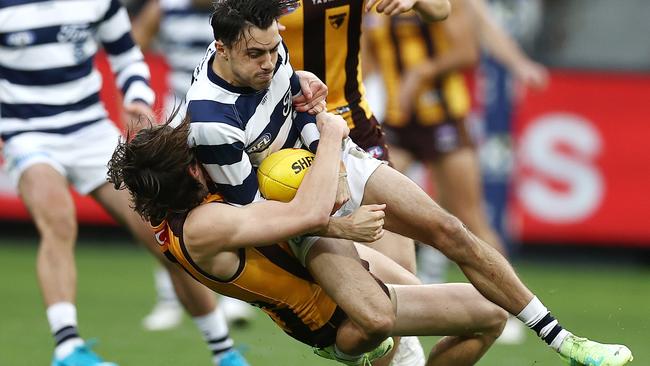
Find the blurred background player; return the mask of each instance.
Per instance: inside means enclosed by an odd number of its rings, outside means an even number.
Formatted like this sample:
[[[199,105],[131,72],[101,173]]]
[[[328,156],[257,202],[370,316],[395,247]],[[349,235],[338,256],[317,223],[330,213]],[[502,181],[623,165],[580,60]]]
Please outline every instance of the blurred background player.
[[[527,58],[516,45],[491,18],[484,3],[479,0],[454,0],[452,15],[442,23],[426,24],[413,12],[386,18],[375,16],[366,18],[367,36],[364,40],[369,56],[373,55],[384,81],[386,102],[384,125],[390,146],[392,164],[402,172],[407,172],[414,161],[421,162],[431,174],[438,202],[468,226],[470,230],[506,255],[506,250],[500,237],[492,227],[484,209],[480,167],[473,134],[467,120],[471,108],[470,97],[462,72],[479,61],[479,36],[520,75],[521,79],[534,87],[543,87],[546,81],[545,69]],[[429,283],[444,282],[445,257],[430,247],[422,246],[419,251],[420,263],[419,273],[423,281]],[[517,320],[508,323],[500,342],[517,343],[523,341],[524,328]],[[372,62],[365,63],[372,68]]]
[[[209,23],[213,5],[211,0],[150,0],[145,2],[133,20],[133,36],[138,45],[145,51],[152,49],[163,54],[170,69],[167,82],[170,87],[164,101],[165,115],[170,115],[174,108],[184,103],[185,95],[191,84],[192,73],[201,60],[207,47],[214,39]],[[143,326],[149,330],[159,330],[170,329],[181,324],[183,311],[174,291],[168,272],[159,266],[154,273],[157,301],[152,310],[143,320]],[[245,325],[254,315],[253,310],[249,305],[238,300],[227,297],[221,297],[218,307],[224,314],[227,321],[232,324]]]
[[[68,2],[48,1],[0,2],[0,43],[4,50],[0,54],[0,132],[7,171],[36,224],[40,237],[37,259],[37,274],[51,330],[55,340],[55,347],[52,366],[114,365],[100,359],[79,335],[76,305],[76,274],[74,252],[77,230],[74,205],[67,184],[72,184],[79,193],[90,195],[162,260],[157,244],[150,229],[130,207],[128,193],[114,190],[106,181],[106,165],[120,137],[120,130],[110,121],[100,100],[101,76],[94,66],[94,57],[101,43],[108,55],[118,86],[121,90],[129,126],[136,130],[140,121],[152,118],[153,91],[149,87],[149,70],[138,47],[134,43],[130,34],[131,26],[126,12],[118,0]],[[182,295],[181,300],[210,345],[215,365],[246,365],[240,355],[234,350],[226,328],[219,328],[218,314],[214,312],[214,298],[205,287],[199,286],[185,273],[169,266],[175,286]]]
[[[280,22],[285,29],[280,33],[289,50],[290,62],[295,69],[311,71],[328,86],[327,111],[343,116],[351,130],[350,137],[356,144],[376,158],[389,161],[389,154],[384,134],[367,101],[361,73],[361,34],[362,20],[373,7],[376,11],[385,15],[392,15],[415,9],[421,16],[434,21],[436,14],[447,13],[449,1],[431,0],[405,1],[397,0],[365,1],[361,0],[346,0],[334,2],[297,1],[296,10],[280,18]],[[414,241],[389,232],[381,240],[372,244],[373,248],[388,256],[413,273],[416,271]],[[417,338],[408,336],[397,349],[394,361],[395,365],[412,362],[424,363],[424,354]],[[297,105],[296,110],[305,111]]]

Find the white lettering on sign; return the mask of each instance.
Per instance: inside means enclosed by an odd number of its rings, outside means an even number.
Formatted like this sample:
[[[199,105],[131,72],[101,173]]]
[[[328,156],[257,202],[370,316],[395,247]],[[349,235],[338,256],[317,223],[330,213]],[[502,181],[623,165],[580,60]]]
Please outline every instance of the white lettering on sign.
[[[594,213],[602,202],[605,190],[603,176],[593,161],[602,153],[602,139],[598,131],[591,122],[580,116],[566,113],[552,113],[535,119],[522,134],[519,151],[521,164],[533,172],[524,177],[517,190],[518,198],[529,213],[544,221],[567,224],[584,220]],[[558,183],[562,189],[552,187],[552,182]]]

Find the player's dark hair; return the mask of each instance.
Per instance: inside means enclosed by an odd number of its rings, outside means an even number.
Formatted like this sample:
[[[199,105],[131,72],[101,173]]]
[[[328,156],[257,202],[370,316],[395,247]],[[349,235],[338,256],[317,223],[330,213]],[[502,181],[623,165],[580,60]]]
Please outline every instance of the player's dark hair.
[[[194,152],[188,145],[188,138],[190,122],[188,114],[178,127],[174,128],[169,125],[178,111],[177,109],[164,125],[152,125],[137,132],[131,140],[129,132],[125,141],[120,141],[108,164],[108,179],[116,189],[127,189],[130,193],[134,210],[146,220],[155,224],[160,223],[170,212],[184,213],[199,205],[207,190],[189,172],[189,166],[197,163]]]
[[[299,4],[299,0],[217,0],[210,20],[215,40],[221,40],[225,46],[230,47],[240,39],[245,31],[251,26],[263,29],[268,29],[279,16],[295,9]]]

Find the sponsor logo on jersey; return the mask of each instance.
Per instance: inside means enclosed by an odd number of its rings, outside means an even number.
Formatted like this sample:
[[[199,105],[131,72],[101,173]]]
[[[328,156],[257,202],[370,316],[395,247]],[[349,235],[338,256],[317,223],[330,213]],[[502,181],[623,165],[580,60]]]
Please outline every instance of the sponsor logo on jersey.
[[[68,24],[62,25],[57,37],[57,41],[63,43],[82,43],[92,36],[92,32],[88,24]]]
[[[328,17],[330,25],[334,28],[337,29],[344,23],[346,15],[346,13],[341,13],[339,14],[335,14]]]
[[[31,31],[22,31],[20,32],[12,33],[6,36],[6,41],[8,45],[16,47],[22,47],[30,45],[34,43],[35,39],[35,34]]]
[[[160,246],[164,246],[168,240],[167,230],[164,229],[166,228],[162,228],[162,229],[156,232],[155,233],[154,235],[156,240]]]
[[[384,155],[384,151],[383,147],[379,146],[372,146],[366,150],[368,154],[374,158],[378,159],[382,157]]]
[[[284,117],[288,116],[292,109],[292,100],[291,95],[290,88],[289,88],[283,98],[283,108],[282,112]]]
[[[246,150],[247,154],[255,153],[263,150],[267,148],[270,144],[272,140],[272,137],[270,133],[266,133],[260,137],[249,146]]]
[[[312,4],[315,5],[320,5],[329,3],[334,2],[339,0],[312,0]]]

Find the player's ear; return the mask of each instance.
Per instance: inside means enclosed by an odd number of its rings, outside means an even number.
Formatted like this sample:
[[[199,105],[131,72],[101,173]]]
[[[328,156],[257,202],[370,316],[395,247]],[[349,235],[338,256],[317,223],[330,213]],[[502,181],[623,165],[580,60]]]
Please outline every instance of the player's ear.
[[[202,179],[202,170],[199,163],[196,160],[189,165],[188,170],[189,174],[194,178],[198,180]]]
[[[221,40],[216,40],[215,43],[217,54],[219,57],[223,57],[226,60],[228,60],[228,56],[226,52],[226,48],[224,44]]]

